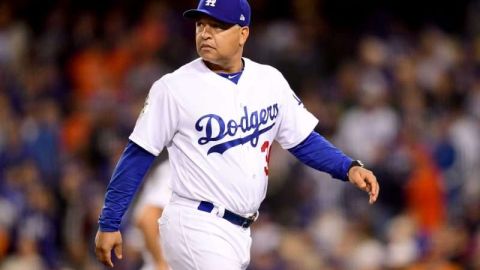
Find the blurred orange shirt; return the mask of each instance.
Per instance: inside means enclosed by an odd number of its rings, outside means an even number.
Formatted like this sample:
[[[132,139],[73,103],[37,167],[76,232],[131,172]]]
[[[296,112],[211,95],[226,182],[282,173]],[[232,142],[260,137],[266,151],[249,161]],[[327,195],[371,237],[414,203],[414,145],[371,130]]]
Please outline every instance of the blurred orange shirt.
[[[442,184],[442,176],[439,170],[436,166],[432,158],[424,148],[418,144],[411,147],[411,157],[414,163],[414,168],[406,187],[407,206],[409,211],[419,224],[420,228],[424,230],[428,233],[432,233],[436,229],[440,228],[444,224],[445,218],[445,202]]]

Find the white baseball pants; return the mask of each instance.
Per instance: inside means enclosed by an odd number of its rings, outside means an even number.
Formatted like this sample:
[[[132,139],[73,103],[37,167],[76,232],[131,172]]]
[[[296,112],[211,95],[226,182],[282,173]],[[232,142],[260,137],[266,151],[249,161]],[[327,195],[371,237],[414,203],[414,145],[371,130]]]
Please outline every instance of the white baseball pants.
[[[168,263],[172,270],[241,270],[246,269],[250,261],[250,254],[251,240],[250,229],[235,225],[224,219],[217,216],[215,210],[210,213],[204,212],[197,209],[198,203],[194,201],[190,201],[182,198],[174,197],[164,210],[162,216],[159,221],[162,248]]]

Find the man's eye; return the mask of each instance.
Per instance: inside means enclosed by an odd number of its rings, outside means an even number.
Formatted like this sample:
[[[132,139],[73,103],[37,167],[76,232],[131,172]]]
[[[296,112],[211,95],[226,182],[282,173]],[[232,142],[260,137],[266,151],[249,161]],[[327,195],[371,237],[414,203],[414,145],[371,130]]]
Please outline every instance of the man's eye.
[[[215,28],[223,30],[226,30],[230,28],[230,25],[226,24],[218,24],[214,26]]]

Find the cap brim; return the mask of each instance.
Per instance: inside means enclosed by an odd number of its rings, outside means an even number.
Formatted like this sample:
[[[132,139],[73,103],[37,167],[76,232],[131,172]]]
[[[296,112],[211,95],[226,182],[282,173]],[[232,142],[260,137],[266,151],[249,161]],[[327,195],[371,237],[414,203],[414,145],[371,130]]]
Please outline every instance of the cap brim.
[[[217,17],[209,12],[210,11],[204,10],[195,9],[192,9],[188,10],[183,13],[183,17],[190,19],[196,19],[201,16],[207,16],[215,19],[221,22],[232,25],[237,24],[236,22],[232,22],[224,19],[225,18],[221,18]]]
[[[190,19],[195,19],[199,17],[201,15],[206,15],[211,16],[208,12],[199,10],[197,9],[191,9],[189,10],[188,10],[183,13],[183,17]]]

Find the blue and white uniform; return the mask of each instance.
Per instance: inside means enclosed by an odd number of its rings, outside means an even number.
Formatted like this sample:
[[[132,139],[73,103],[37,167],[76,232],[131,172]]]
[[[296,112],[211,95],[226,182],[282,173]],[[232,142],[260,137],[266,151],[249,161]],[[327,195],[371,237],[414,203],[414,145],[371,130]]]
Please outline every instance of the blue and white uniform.
[[[244,57],[245,67],[237,85],[208,69],[202,60],[198,59],[165,76],[153,84],[148,97],[147,103],[129,139],[156,156],[167,146],[172,170],[172,192],[178,196],[199,201],[208,201],[242,215],[248,215],[256,212],[265,196],[268,176],[265,169],[268,165],[266,159],[271,143],[276,139],[284,149],[292,148],[304,140],[312,132],[318,120],[300,104],[284,78],[277,70],[269,66],[258,64]]]

